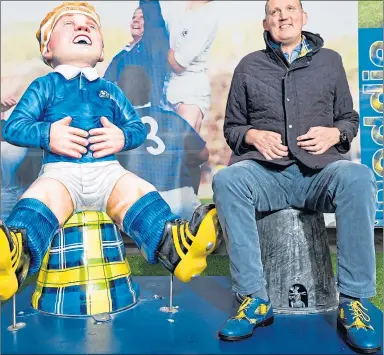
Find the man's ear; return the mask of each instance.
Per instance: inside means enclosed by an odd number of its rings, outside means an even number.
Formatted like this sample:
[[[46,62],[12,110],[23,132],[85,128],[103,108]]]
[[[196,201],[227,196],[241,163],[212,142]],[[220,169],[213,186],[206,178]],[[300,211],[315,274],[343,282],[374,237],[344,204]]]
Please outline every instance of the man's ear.
[[[265,31],[268,31],[268,25],[266,19],[264,19],[263,22],[263,27]]]
[[[306,25],[308,20],[308,16],[306,12],[303,12],[303,26],[305,26]]]

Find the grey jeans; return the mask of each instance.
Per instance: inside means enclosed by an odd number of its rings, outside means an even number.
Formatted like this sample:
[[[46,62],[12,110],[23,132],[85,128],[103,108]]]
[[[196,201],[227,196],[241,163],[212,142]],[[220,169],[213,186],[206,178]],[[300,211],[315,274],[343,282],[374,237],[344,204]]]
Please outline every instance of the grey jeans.
[[[251,160],[245,160],[219,171],[214,177],[213,182],[214,197],[220,222],[225,232],[233,285],[233,290],[241,294],[251,294],[262,288],[265,284],[259,242],[259,237],[256,225],[255,210],[262,212],[278,210],[290,207],[302,208],[314,211],[331,213],[335,212],[337,228],[337,281],[339,291],[353,297],[367,298],[376,295],[376,276],[374,242],[374,228],[376,185],[374,174],[368,167],[345,160],[334,162],[321,170],[312,170],[297,163],[285,168],[270,167]]]

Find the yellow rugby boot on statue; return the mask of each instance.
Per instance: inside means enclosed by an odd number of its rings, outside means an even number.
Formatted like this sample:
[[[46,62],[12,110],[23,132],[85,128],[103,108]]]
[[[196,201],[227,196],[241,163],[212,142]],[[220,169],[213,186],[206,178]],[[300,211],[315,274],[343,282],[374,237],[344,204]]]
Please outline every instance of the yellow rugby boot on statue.
[[[23,248],[22,232],[11,228],[9,229],[0,219],[0,301],[4,301],[10,298],[15,294],[26,277],[29,269],[30,257]]]
[[[190,221],[179,219],[167,223],[164,230],[163,236],[159,244],[157,251],[159,261],[182,282],[188,282],[202,273],[207,265],[206,257],[215,249],[218,239],[222,233],[214,204],[202,205],[196,209]]]

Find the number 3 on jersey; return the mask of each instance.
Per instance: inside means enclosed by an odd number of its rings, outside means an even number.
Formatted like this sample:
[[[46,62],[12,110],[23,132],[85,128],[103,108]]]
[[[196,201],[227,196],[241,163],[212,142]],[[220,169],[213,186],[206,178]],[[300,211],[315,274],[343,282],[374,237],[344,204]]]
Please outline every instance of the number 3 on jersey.
[[[152,147],[148,147],[146,148],[149,153],[153,155],[158,155],[162,154],[165,150],[165,145],[163,141],[160,137],[156,136],[156,135],[158,131],[158,124],[155,119],[149,116],[145,116],[141,118],[143,123],[145,124],[149,124],[150,128],[149,132],[147,136],[147,140],[151,140],[157,144],[156,148]]]

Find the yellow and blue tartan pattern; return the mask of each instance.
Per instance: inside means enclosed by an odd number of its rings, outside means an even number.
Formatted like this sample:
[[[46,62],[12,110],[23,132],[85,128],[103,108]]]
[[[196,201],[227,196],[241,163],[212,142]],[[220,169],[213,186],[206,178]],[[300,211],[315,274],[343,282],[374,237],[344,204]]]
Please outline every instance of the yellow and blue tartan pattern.
[[[304,35],[302,35],[302,40],[300,44],[292,51],[291,56],[287,55],[289,54],[284,52],[283,53],[286,59],[289,63],[291,63],[296,59],[303,57],[308,53],[312,51],[312,50],[308,41]],[[276,49],[281,48],[281,44],[277,44],[270,40],[270,44],[272,48]]]
[[[131,280],[131,272],[126,256],[123,242],[120,232],[117,227],[105,213],[96,211],[84,211],[73,215],[65,224],[54,237],[50,248],[44,257],[38,277],[35,291],[32,297],[32,307],[40,311],[56,315],[75,316],[91,315],[115,312],[133,305],[138,301],[139,293],[138,285]]]

